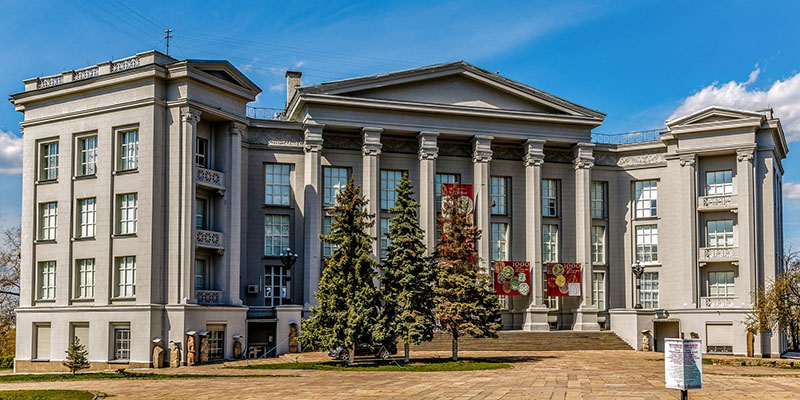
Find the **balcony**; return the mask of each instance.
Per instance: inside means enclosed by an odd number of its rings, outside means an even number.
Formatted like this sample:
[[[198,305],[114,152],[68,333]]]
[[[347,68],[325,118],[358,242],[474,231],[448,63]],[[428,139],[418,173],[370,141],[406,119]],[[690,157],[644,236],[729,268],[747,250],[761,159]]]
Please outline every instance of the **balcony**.
[[[199,247],[207,248],[216,250],[220,252],[224,251],[224,234],[220,232],[203,230],[197,230],[195,237],[195,245]]]
[[[209,290],[195,290],[195,297],[198,304],[205,305],[218,305],[223,304],[223,291]]]
[[[698,211],[702,212],[721,211],[726,211],[738,209],[737,195],[715,195],[713,196],[699,196]]]
[[[734,263],[738,262],[739,256],[738,247],[701,247],[700,250],[699,259],[701,266],[706,263],[715,262],[732,262]]]
[[[221,194],[223,194],[225,189],[225,174],[222,172],[200,167],[196,167],[196,183],[200,186],[216,190]]]
[[[735,308],[735,304],[738,300],[738,297],[701,297],[701,303],[700,301],[701,308],[710,309],[724,309]]]

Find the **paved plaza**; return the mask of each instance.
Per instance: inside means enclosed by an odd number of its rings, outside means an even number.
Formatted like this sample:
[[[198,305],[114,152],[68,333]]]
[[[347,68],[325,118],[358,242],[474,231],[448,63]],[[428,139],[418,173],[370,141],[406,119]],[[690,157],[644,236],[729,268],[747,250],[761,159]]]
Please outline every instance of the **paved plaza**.
[[[117,399],[252,399],[266,398],[287,399],[534,399],[679,399],[679,391],[664,388],[663,354],[628,351],[577,351],[573,352],[463,352],[464,357],[494,358],[512,364],[510,369],[463,372],[394,372],[286,370],[252,370],[230,369],[220,365],[157,370],[166,373],[237,374],[270,375],[262,378],[217,378],[207,379],[117,380],[0,384],[0,390],[27,389],[81,389],[107,393]],[[703,389],[690,392],[690,399],[800,399],[800,371],[765,367],[741,367],[704,365]],[[301,354],[299,361],[323,360],[328,358],[320,353]],[[419,357],[448,357],[446,352],[419,352],[411,355]],[[284,362],[295,359],[286,356],[281,359],[263,360],[259,362]]]

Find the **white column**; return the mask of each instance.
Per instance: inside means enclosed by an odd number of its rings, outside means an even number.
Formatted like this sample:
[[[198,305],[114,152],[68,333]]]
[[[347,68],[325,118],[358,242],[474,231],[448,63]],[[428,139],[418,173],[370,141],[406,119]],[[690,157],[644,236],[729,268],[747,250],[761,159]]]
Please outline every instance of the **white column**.
[[[525,245],[526,261],[531,262],[531,290],[528,301],[528,306],[525,312],[523,330],[528,331],[549,331],[549,325],[547,319],[549,309],[544,305],[543,298],[544,286],[541,244],[541,169],[544,162],[544,140],[530,139],[524,143],[524,155],[523,160],[525,168]]]
[[[304,280],[306,290],[304,294],[304,302],[306,307],[316,305],[316,293],[321,275],[321,241],[319,237],[322,231],[320,188],[321,171],[321,153],[323,141],[322,132],[324,125],[307,122],[304,126],[304,149],[305,153],[304,168],[304,241],[305,252],[303,258],[304,266]]]
[[[478,252],[480,260],[480,266],[485,272],[489,273],[489,262],[491,257],[490,250],[490,215],[489,192],[489,164],[491,160],[492,154],[491,146],[492,136],[477,135],[473,140],[473,178],[474,212],[476,219],[476,224],[481,231],[481,235],[478,241]]]
[[[367,211],[371,214],[375,216],[375,222],[369,229],[369,235],[376,239],[373,243],[373,248],[372,253],[376,260],[380,260],[379,249],[379,216],[379,194],[380,180],[379,157],[382,146],[380,139],[383,128],[366,127],[362,129],[363,142],[362,149],[363,156],[362,161],[363,172],[362,175],[362,187],[365,198],[368,200],[367,207]]]
[[[195,147],[197,124],[200,119],[200,112],[184,107],[181,111],[182,130],[181,145],[181,188],[180,215],[180,249],[181,255],[179,264],[181,280],[180,285],[180,297],[183,304],[196,302],[193,291],[193,272],[195,248],[195,208],[196,186],[195,179],[196,175],[195,152]]]
[[[696,154],[682,154],[679,159],[681,167],[681,187],[686,189],[682,202],[683,212],[689,218],[683,220],[685,224],[683,228],[684,234],[681,238],[682,243],[681,248],[687,249],[683,255],[685,265],[692,266],[692,272],[690,276],[690,281],[685,283],[692,289],[684,292],[686,296],[691,296],[692,307],[699,308],[699,265],[696,255],[698,250],[697,233],[698,229],[697,220],[697,211],[696,206],[697,202],[696,185]]]
[[[581,265],[582,294],[580,305],[576,312],[573,330],[601,330],[597,321],[597,307],[592,304],[591,298],[592,282],[591,237],[590,190],[591,182],[591,169],[595,163],[592,153],[593,143],[578,143],[575,148],[574,166],[575,170],[575,183],[576,259]]]
[[[420,200],[419,219],[421,226],[425,233],[426,256],[432,254],[435,249],[435,231],[437,211],[434,209],[435,205],[435,187],[436,159],[438,155],[438,149],[437,144],[438,132],[430,132],[424,131],[419,134],[419,155],[420,169],[419,186]]]
[[[228,285],[228,295],[232,305],[242,305],[240,294],[241,244],[241,211],[242,207],[241,196],[241,148],[242,136],[246,129],[246,125],[233,122],[229,128],[230,135],[230,167],[226,177],[226,184],[228,185],[229,229],[227,233],[228,239]]]

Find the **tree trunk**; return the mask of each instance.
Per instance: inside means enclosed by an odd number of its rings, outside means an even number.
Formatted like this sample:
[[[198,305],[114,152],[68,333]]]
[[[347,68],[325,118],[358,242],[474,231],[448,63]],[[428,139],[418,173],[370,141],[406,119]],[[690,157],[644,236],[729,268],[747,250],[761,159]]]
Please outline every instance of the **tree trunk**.
[[[350,365],[352,365],[354,361],[354,356],[356,347],[354,343],[349,352],[347,364]]]
[[[458,359],[458,331],[454,330],[452,334],[452,361],[457,361]]]
[[[409,345],[408,341],[404,341],[404,363],[409,363],[410,358],[409,355]]]

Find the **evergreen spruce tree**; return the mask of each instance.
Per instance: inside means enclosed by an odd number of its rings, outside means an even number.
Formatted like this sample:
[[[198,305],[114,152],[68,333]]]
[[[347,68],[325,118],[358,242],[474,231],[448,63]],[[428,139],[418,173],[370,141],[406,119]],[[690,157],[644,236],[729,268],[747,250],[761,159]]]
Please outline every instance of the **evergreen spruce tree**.
[[[344,190],[337,195],[337,204],[333,209],[333,218],[330,235],[320,235],[321,240],[331,243],[335,248],[331,256],[325,260],[325,265],[316,295],[319,305],[311,308],[312,316],[303,321],[303,329],[300,339],[304,346],[319,349],[331,349],[340,346],[347,350],[348,365],[353,362],[356,346],[361,343],[374,344],[380,300],[380,294],[373,284],[376,276],[376,262],[372,256],[372,244],[374,239],[366,231],[374,224],[374,215],[370,215],[366,210],[367,201],[360,195],[360,191],[351,178]]]
[[[63,365],[69,369],[74,376],[78,370],[87,369],[91,366],[88,360],[88,352],[83,344],[81,344],[79,339],[76,337],[70,344],[66,353],[66,361],[62,361]]]
[[[387,257],[383,264],[383,305],[380,317],[380,340],[386,346],[394,346],[398,338],[402,339],[404,346],[404,361],[409,363],[409,347],[411,343],[418,344],[432,339],[435,322],[433,311],[433,290],[435,282],[435,268],[425,256],[424,234],[417,217],[418,204],[413,198],[412,186],[407,174],[403,174],[402,178],[396,189],[395,207],[389,211],[395,215],[390,221],[388,238],[390,242],[387,252]]]
[[[479,258],[475,246],[482,233],[472,222],[473,215],[453,196],[444,196],[442,215],[439,220],[443,225],[442,232],[443,238],[437,247],[437,283],[435,300],[435,311],[440,327],[452,335],[452,361],[458,361],[458,340],[461,335],[468,335],[474,337],[496,337],[496,331],[500,326],[499,305],[497,297],[492,288],[488,274],[480,269],[478,262]]]

